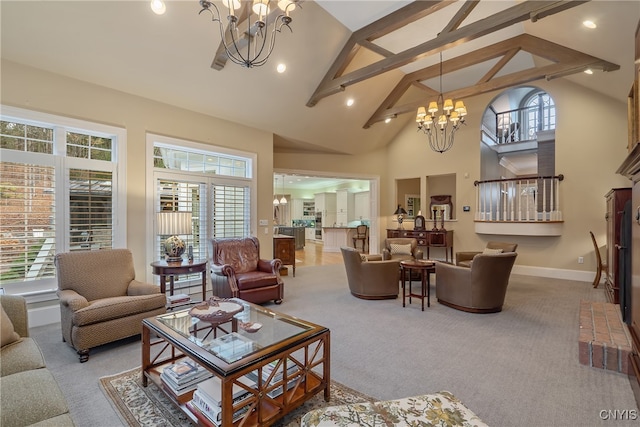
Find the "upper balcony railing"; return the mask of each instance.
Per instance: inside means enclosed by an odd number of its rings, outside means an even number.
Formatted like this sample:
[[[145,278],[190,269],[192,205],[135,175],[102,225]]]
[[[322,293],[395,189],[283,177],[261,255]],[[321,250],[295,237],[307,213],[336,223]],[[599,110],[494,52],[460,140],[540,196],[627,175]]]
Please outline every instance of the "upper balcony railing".
[[[560,183],[564,178],[563,174],[556,176],[536,176],[524,178],[502,179],[478,181],[474,183],[476,187],[476,208],[475,221],[496,222],[563,222],[561,206]]]
[[[501,112],[497,112],[491,108],[493,115],[490,120],[485,120],[482,126],[482,136],[484,141],[494,145],[499,145],[519,142],[534,141],[538,131],[545,130],[555,129],[555,108],[552,106],[529,106]]]

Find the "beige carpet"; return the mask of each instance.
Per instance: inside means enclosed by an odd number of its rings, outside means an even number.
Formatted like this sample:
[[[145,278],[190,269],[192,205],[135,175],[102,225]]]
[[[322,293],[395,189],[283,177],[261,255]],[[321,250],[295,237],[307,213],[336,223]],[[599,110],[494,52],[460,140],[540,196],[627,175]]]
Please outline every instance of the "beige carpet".
[[[105,394],[121,418],[124,424],[133,427],[151,426],[156,427],[187,427],[191,425],[187,417],[155,384],[151,383],[146,388],[142,386],[140,367],[114,375],[100,378],[100,384]],[[376,400],[336,382],[331,381],[331,402],[324,402],[323,393],[318,394],[274,425],[284,427],[294,427],[299,426],[300,420],[305,413],[313,409],[329,406],[368,401]]]

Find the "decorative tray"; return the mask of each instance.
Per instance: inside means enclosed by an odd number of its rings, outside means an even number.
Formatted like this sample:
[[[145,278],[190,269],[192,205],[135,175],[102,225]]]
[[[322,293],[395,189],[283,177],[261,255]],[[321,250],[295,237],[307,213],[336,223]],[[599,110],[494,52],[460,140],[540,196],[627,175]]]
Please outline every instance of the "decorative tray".
[[[212,296],[207,300],[194,306],[189,312],[190,315],[201,320],[215,324],[221,324],[229,321],[238,313],[243,311],[244,307],[240,304],[236,302],[214,296]]]

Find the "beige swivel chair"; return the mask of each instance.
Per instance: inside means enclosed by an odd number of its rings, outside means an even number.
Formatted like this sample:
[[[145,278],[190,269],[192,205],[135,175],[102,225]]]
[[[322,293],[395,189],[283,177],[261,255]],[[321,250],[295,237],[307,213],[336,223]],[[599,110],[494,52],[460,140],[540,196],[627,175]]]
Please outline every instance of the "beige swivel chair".
[[[257,304],[261,304],[272,300],[277,304],[281,304],[284,293],[284,285],[279,272],[283,262],[278,258],[269,260],[260,258],[260,251],[259,240],[255,237],[247,237],[245,238],[229,238],[211,239],[211,246],[212,262],[211,269],[214,294],[220,297],[236,297]]]
[[[436,296],[439,303],[459,310],[476,313],[492,313],[501,311],[505,298],[511,272],[517,256],[516,252],[506,252],[492,255],[478,254],[474,258],[470,268],[440,262],[436,262]]]
[[[423,251],[418,248],[417,241],[415,238],[387,238],[385,241],[382,256],[383,260],[394,260],[399,261],[417,259],[423,259]]]
[[[389,260],[367,261],[363,257],[356,249],[348,247],[342,247],[341,250],[345,265],[349,287],[352,295],[362,299],[390,299],[397,298],[399,291],[399,280],[400,276],[399,261],[395,260]]]
[[[511,252],[516,252],[518,244],[506,242],[488,241],[484,251],[476,251],[456,252],[456,265],[464,267],[470,267],[472,263],[474,257],[479,254],[486,253],[495,253],[500,252],[504,253]]]
[[[141,321],[145,318],[155,316],[166,312],[166,296],[160,293],[159,286],[135,280],[135,273],[132,253],[127,249],[114,249],[110,250],[80,251],[56,254],[55,259],[58,284],[57,294],[60,301],[62,339],[77,351],[81,362],[88,361],[90,349],[104,344],[140,334],[142,330]]]

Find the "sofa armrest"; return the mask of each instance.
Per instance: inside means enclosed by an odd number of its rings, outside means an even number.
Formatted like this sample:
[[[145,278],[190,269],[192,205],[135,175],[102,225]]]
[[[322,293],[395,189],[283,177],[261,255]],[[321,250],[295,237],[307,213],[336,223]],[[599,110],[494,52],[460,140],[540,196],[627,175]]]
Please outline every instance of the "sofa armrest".
[[[237,296],[238,288],[237,281],[234,268],[229,264],[212,264],[211,269],[212,275],[226,277],[233,296]]]
[[[456,264],[457,264],[462,261],[471,261],[474,257],[476,255],[480,253],[482,253],[478,251],[468,251],[464,252],[456,252],[455,257],[456,255]]]
[[[153,294],[160,293],[160,288],[156,285],[138,281],[136,280],[131,281],[127,290],[127,295],[132,296],[152,295]]]
[[[22,337],[29,337],[28,314],[26,300],[24,297],[16,295],[2,295],[0,298],[0,302],[4,310],[10,319],[16,333]]]
[[[389,250],[385,248],[384,248],[382,252],[382,259],[385,260],[391,260],[391,254]]]
[[[58,290],[57,295],[59,298],[61,305],[68,307],[74,312],[80,309],[87,307],[89,304],[86,298],[82,296],[76,292],[72,290],[66,289],[68,290]]]
[[[259,259],[257,269],[260,271],[276,274],[279,274],[279,271],[282,266],[282,261],[278,258],[276,258],[271,260]]]

